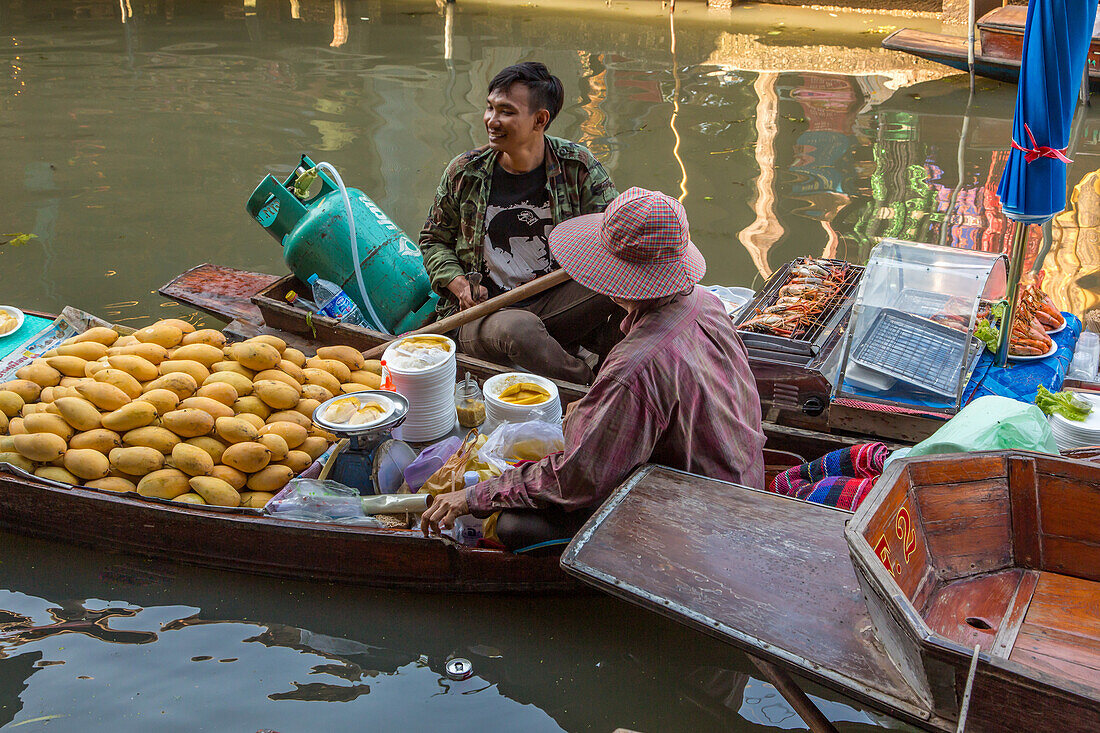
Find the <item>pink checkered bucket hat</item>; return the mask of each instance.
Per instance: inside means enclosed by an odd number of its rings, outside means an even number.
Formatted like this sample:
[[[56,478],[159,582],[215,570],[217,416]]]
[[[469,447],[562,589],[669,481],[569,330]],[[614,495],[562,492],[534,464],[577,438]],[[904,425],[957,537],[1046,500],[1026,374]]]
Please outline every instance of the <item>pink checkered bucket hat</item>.
[[[603,213],[580,216],[563,222],[553,229],[549,238],[549,246],[557,262],[580,284],[599,293],[626,300],[643,300],[663,297],[683,291],[701,280],[706,270],[705,259],[690,240],[686,213],[679,201],[662,193],[634,187],[615,198]]]

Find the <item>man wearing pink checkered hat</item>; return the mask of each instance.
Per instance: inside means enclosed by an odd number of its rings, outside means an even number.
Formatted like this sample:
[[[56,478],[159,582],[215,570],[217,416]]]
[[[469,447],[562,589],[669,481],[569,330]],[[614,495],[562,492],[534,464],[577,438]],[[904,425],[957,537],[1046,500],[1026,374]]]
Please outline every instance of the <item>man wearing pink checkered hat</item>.
[[[719,300],[696,286],[705,273],[705,261],[689,237],[688,222],[681,203],[662,193],[633,187],[616,198],[603,213],[578,217],[559,224],[550,234],[549,245],[557,261],[581,285],[610,297],[628,312],[621,326],[626,337],[612,349],[587,395],[572,406],[564,421],[565,451],[513,468],[499,477],[436,498],[421,522],[425,532],[450,527],[458,516],[469,513],[484,516],[501,509],[496,535],[511,550],[565,543],[609,494],[643,463],[652,462],[761,489],[764,482],[760,401],[744,347]]]

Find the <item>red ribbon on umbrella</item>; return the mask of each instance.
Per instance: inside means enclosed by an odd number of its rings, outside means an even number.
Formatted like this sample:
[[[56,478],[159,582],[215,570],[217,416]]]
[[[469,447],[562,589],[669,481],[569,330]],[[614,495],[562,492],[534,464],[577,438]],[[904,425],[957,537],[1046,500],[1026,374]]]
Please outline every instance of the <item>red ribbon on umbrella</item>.
[[[1021,146],[1013,139],[1011,142],[1012,148],[1025,153],[1025,162],[1030,163],[1041,157],[1053,158],[1068,164],[1074,162],[1065,155],[1067,148],[1060,149],[1056,149],[1046,146],[1038,146],[1035,138],[1029,126],[1025,123],[1024,127],[1027,134],[1033,147],[1029,149]]]

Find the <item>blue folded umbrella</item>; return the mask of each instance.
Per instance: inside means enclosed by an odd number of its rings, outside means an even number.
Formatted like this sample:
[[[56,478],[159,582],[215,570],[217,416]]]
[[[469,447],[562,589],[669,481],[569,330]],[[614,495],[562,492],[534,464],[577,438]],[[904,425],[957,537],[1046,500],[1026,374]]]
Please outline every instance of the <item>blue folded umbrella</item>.
[[[1025,223],[1043,223],[1064,210],[1066,205],[1066,162],[1065,153],[1097,9],[1097,0],[1031,0],[1028,6],[1014,119],[1012,149],[998,188],[1004,213],[1008,218]]]

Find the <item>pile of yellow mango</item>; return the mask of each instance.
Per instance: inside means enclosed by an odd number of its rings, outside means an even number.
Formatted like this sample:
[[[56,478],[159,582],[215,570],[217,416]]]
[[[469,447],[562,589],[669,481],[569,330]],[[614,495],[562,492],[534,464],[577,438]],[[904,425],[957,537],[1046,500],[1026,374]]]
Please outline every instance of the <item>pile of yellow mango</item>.
[[[380,364],[366,362],[358,350],[345,346],[324,347],[311,359],[276,336],[265,335],[227,345],[223,333],[210,329],[197,330],[185,321],[168,318],[124,337],[111,328],[94,328],[73,337],[16,372],[16,379],[0,384],[0,461],[55,481],[182,502],[258,508],[321,455],[336,438],[311,422],[316,406],[338,394],[379,387]]]

